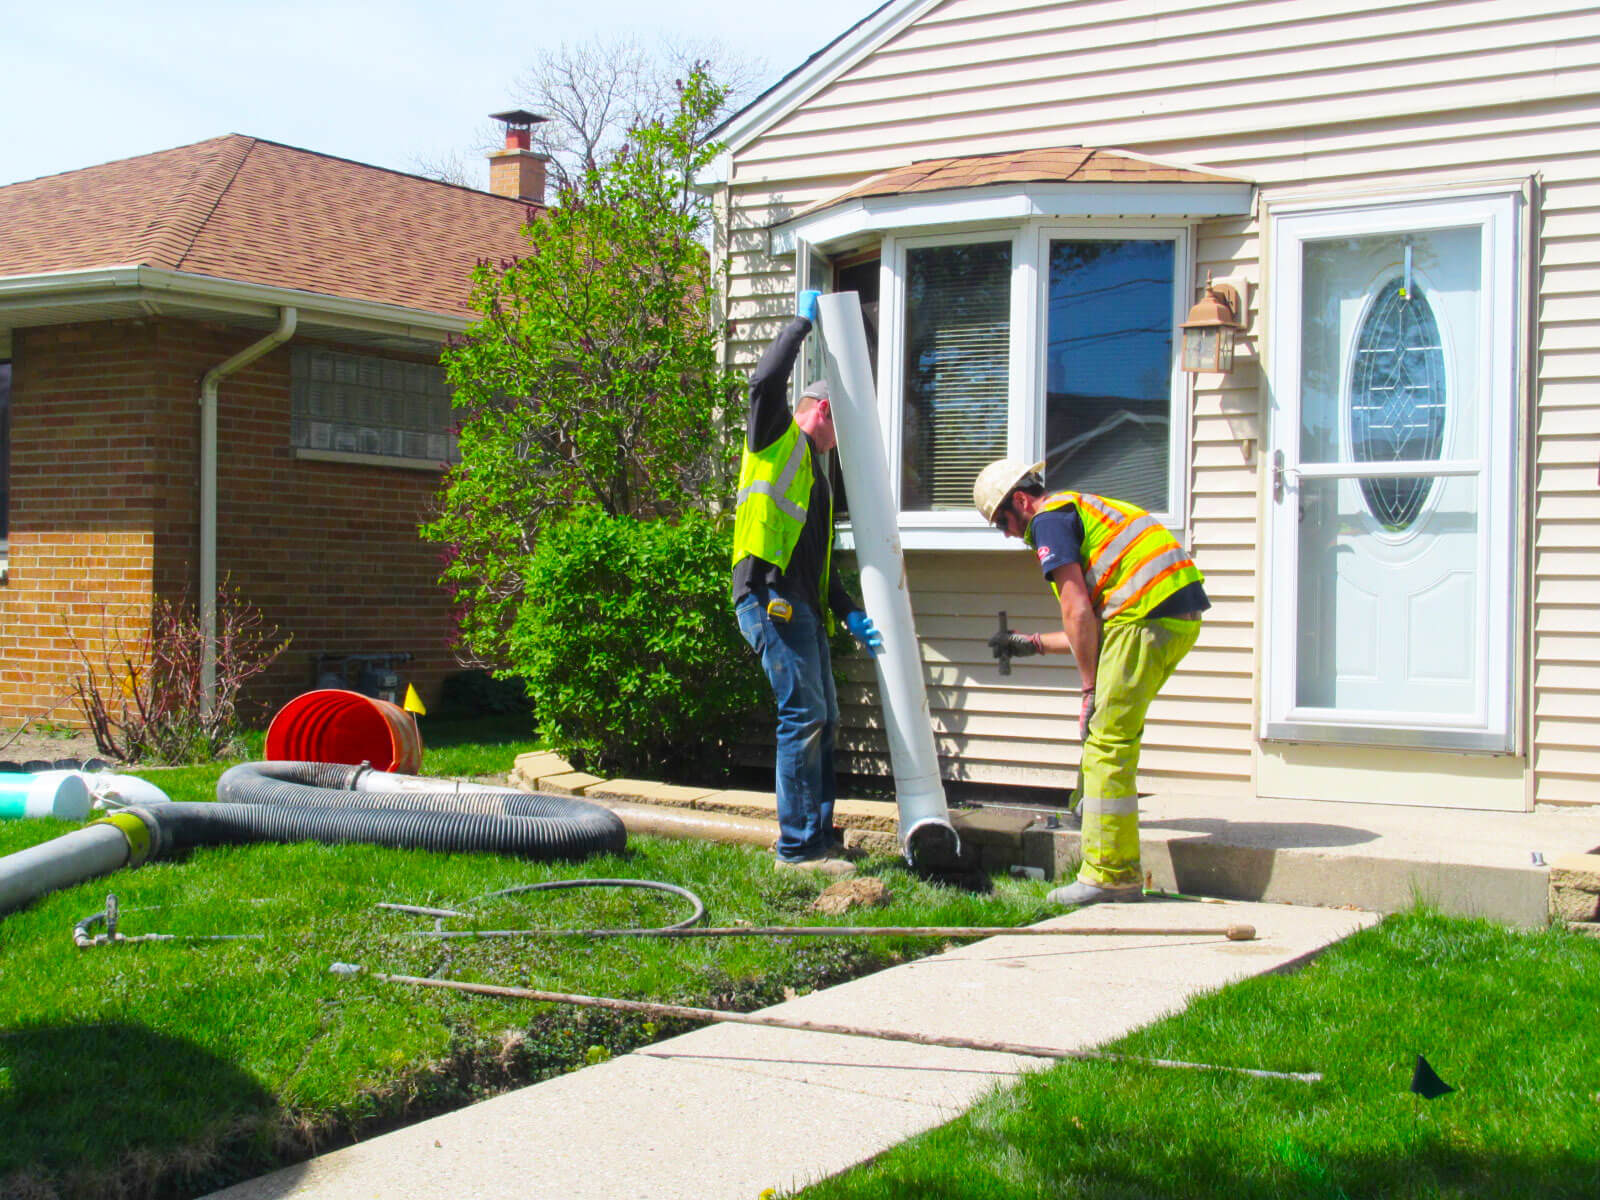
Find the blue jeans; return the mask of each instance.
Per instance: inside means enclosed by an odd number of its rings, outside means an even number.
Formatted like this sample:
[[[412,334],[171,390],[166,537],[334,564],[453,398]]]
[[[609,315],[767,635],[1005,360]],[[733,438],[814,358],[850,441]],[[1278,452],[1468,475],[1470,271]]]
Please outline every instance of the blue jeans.
[[[746,595],[734,608],[741,633],[758,655],[774,692],[777,710],[776,743],[776,803],[780,832],[776,853],[781,860],[796,861],[826,855],[831,844],[836,786],[833,757],[839,714],[827,635],[821,616],[808,606],[796,605],[790,621],[776,621],[766,613],[764,596]]]

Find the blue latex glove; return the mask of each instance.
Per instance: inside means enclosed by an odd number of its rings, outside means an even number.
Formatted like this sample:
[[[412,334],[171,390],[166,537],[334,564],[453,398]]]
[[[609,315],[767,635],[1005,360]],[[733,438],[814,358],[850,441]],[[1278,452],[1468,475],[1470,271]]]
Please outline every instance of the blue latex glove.
[[[883,646],[883,639],[881,633],[877,631],[870,618],[864,611],[858,609],[846,614],[845,623],[849,631],[856,639],[861,646],[874,656],[879,655]]]
[[[797,315],[806,319],[816,325],[818,314],[818,302],[822,292],[814,290],[806,290],[799,294],[797,306]]]

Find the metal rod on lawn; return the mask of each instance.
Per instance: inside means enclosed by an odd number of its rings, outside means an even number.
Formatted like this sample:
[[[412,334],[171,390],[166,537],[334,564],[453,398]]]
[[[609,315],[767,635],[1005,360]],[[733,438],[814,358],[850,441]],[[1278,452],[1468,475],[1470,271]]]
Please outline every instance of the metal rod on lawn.
[[[430,930],[408,931],[401,936],[436,938],[585,937],[597,938],[610,937],[698,938],[756,936],[914,936],[939,937],[1042,936],[1214,936],[1236,941],[1255,939],[1254,926],[1237,924],[1223,928],[1071,927],[911,926],[754,926],[577,930],[565,929],[481,930],[455,931]]]
[[[1116,1054],[1089,1050],[1068,1049],[841,1025],[675,1005],[429,978],[373,973],[372,978],[382,981],[516,999],[528,999],[699,1021],[740,1024],[919,1044],[1045,1058],[1113,1062],[1163,1068],[1219,1071],[1269,1079],[1283,1079],[1308,1083],[1321,1082],[1321,1073],[1294,1073]]]

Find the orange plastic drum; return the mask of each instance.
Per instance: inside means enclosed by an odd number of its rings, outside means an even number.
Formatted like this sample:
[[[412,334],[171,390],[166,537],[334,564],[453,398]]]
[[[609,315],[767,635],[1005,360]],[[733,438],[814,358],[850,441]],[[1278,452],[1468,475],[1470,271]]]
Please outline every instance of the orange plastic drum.
[[[351,691],[336,689],[324,689],[303,693],[284,706],[273,719],[266,735],[265,756],[266,760],[358,764],[367,762],[376,770],[415,774],[420,768],[423,746],[414,716],[395,704]]]

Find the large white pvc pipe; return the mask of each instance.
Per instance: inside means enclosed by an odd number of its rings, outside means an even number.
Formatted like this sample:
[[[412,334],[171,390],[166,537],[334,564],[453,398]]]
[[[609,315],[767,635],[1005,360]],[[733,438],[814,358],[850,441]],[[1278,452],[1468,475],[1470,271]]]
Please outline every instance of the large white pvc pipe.
[[[0,913],[8,912],[52,891],[116,871],[130,860],[130,843],[120,828],[110,824],[92,824],[52,840],[0,858]]]
[[[960,843],[951,825],[940,774],[897,525],[898,507],[890,491],[888,464],[879,425],[869,354],[858,295],[848,292],[821,296],[819,307],[823,351],[865,607],[885,643],[875,662],[883,705],[899,814],[899,834],[903,852],[915,865],[952,865]]]

